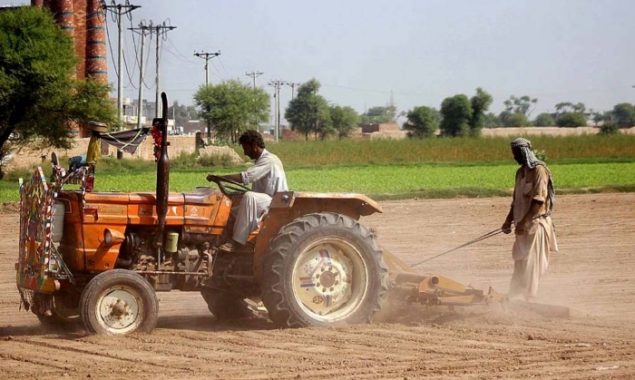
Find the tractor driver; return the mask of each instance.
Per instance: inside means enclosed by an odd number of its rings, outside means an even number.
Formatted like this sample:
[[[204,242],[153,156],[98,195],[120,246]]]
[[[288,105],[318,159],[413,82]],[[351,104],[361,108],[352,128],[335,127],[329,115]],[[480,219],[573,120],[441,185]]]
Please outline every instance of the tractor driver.
[[[254,165],[242,172],[218,177],[241,183],[245,185],[252,184],[252,191],[247,191],[238,205],[231,210],[235,220],[233,231],[233,241],[223,244],[219,249],[231,252],[249,252],[252,248],[246,244],[249,234],[257,228],[259,222],[268,210],[273,196],[276,192],[288,191],[287,181],[282,163],[278,157],[265,149],[265,144],[261,134],[254,130],[249,130],[240,135],[239,142],[246,156],[255,161]],[[210,181],[212,175],[208,175],[207,180]]]

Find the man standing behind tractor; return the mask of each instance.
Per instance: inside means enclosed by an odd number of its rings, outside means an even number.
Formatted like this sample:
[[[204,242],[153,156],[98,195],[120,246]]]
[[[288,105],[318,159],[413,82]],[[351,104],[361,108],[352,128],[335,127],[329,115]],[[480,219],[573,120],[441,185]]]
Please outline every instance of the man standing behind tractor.
[[[256,229],[263,215],[267,212],[274,194],[288,190],[286,178],[283,166],[279,158],[265,149],[265,144],[261,134],[254,130],[249,130],[240,135],[239,142],[243,149],[245,155],[254,160],[255,164],[243,172],[219,177],[246,185],[252,183],[252,191],[245,192],[237,208],[231,210],[236,218],[233,230],[233,241],[223,244],[220,249],[232,252],[242,252],[251,250],[246,244],[249,234]],[[207,179],[209,182],[214,175],[208,175]]]
[[[554,226],[550,217],[555,199],[551,173],[544,162],[537,159],[529,140],[522,138],[517,138],[511,142],[511,148],[514,158],[521,166],[516,173],[512,204],[506,219],[501,228],[505,234],[510,234],[512,221],[515,226],[515,240],[512,251],[514,262],[514,270],[510,285],[509,298],[524,297],[527,301],[537,297],[540,277],[547,271],[550,252],[558,250]]]

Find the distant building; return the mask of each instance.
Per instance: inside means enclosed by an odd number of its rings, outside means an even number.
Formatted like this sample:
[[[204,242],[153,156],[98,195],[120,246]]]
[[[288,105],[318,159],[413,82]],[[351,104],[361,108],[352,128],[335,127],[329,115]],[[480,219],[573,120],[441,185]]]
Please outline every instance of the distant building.
[[[399,139],[407,137],[407,133],[401,129],[397,123],[373,123],[371,124],[362,124],[361,129],[361,133],[364,138],[368,138],[372,139],[377,138],[388,138]]]

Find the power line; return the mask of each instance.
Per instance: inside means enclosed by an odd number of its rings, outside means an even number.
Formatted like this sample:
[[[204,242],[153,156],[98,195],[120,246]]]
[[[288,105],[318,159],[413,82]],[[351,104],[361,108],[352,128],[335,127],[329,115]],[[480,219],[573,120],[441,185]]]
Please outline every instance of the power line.
[[[117,90],[117,100],[118,118],[121,122],[122,114],[122,98],[123,86],[121,77],[122,71],[122,61],[123,57],[122,40],[122,16],[127,14],[131,20],[131,12],[141,7],[139,6],[130,4],[128,0],[126,0],[125,4],[115,4],[114,0],[109,5],[104,1],[101,6],[114,17],[116,16],[116,20],[118,33],[118,55],[116,72],[118,85]],[[108,23],[106,19],[106,29],[112,58],[112,45],[110,41],[110,36],[108,32]]]
[[[191,60],[191,58],[184,55],[173,42],[171,39],[167,39],[167,42],[171,45],[174,50],[173,54],[176,56],[180,57],[183,61],[190,63],[197,63],[193,60]],[[170,49],[166,48],[168,51],[172,51]]]
[[[141,21],[138,27],[134,28],[128,28],[135,33],[139,34],[141,38],[139,57],[140,57],[139,68],[139,90],[138,94],[137,115],[137,128],[141,128],[142,109],[143,95],[144,80],[143,75],[143,62],[144,64],[143,56],[143,52],[146,32],[150,28]]]
[[[139,84],[140,88],[139,93],[139,106],[138,104],[139,113],[137,126],[140,127],[140,123],[142,96],[142,85],[149,89],[149,88],[145,83],[143,73],[143,47],[146,33],[148,33],[151,40],[153,35],[156,35],[155,62],[155,117],[159,117],[160,111],[159,93],[160,91],[160,73],[159,69],[160,65],[160,46],[161,37],[166,35],[168,31],[176,29],[176,26],[167,25],[165,21],[160,24],[153,24],[151,20],[147,26],[142,21],[137,28],[129,28],[134,32],[139,33],[141,37],[141,45],[140,54],[141,58],[140,67],[140,77]],[[150,53],[148,49],[148,59]]]
[[[127,62],[126,55],[123,55],[124,66],[126,70],[127,75],[130,83],[134,89],[137,89],[137,87],[133,82],[132,75],[129,69]],[[133,69],[134,71],[134,66]],[[136,55],[136,52],[135,53]]]
[[[160,73],[159,69],[160,65],[160,44],[161,38],[159,37],[167,38],[167,32],[176,29],[176,26],[167,25],[165,21],[161,24],[158,24],[153,26],[151,22],[150,27],[149,25],[150,33],[156,34],[156,43],[155,78],[155,117],[159,118],[160,112],[160,104],[159,100],[160,86]]]

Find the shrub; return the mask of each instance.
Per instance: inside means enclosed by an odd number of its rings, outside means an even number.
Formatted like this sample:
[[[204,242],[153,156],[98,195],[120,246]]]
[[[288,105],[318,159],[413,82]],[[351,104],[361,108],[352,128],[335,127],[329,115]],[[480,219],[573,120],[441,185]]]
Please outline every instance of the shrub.
[[[614,135],[619,133],[619,129],[617,125],[615,123],[611,122],[605,122],[600,128],[600,135]]]
[[[227,167],[236,166],[235,158],[231,155],[227,153],[223,153],[219,154],[211,154],[201,155],[197,161],[199,166],[204,167],[216,166]]]

